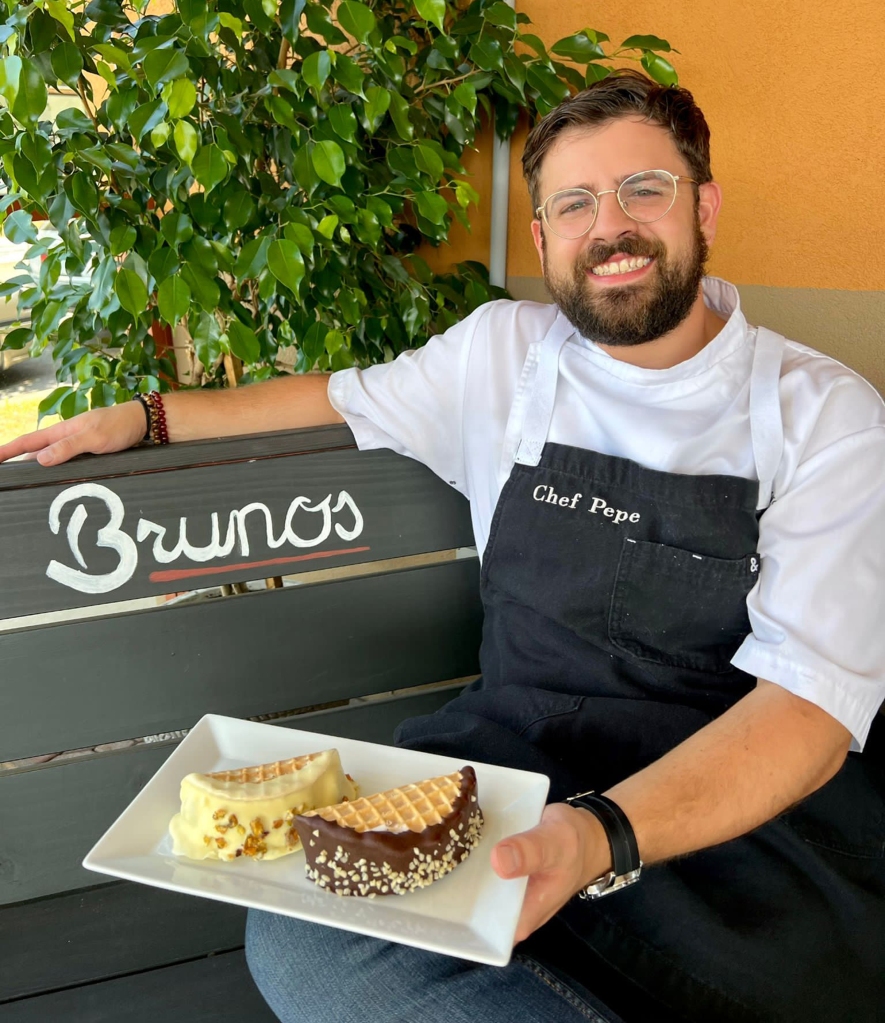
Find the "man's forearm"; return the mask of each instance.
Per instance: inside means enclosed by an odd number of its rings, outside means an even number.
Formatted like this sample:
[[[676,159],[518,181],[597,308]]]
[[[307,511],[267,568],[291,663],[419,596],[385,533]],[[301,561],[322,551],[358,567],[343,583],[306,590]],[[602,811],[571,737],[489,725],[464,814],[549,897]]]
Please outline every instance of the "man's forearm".
[[[328,375],[313,374],[285,376],[274,380],[232,389],[213,391],[180,391],[163,396],[170,440],[174,442],[316,426],[343,422],[343,418],[333,408],[327,396]]]
[[[760,680],[758,687],[721,716],[652,764],[606,792],[621,806],[635,828],[641,858],[646,864],[667,859],[731,840],[770,820],[823,785],[836,773],[844,761],[851,741],[848,731],[823,710],[776,685]]]

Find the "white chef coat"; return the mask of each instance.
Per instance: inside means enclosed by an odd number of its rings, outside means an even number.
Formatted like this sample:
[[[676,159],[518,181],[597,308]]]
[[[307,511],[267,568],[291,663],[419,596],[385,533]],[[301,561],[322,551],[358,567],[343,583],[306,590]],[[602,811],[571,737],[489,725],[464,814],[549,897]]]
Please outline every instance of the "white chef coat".
[[[796,342],[786,341],[780,383],[785,448],[774,483],[775,500],[760,519],[761,577],[747,599],[751,630],[731,663],[756,677],[772,681],[823,708],[851,731],[855,751],[862,748],[885,691],[885,404],[870,383],[836,361]],[[420,461],[470,499],[474,532],[480,556],[486,544],[494,508],[509,469],[508,453],[518,440],[542,340],[556,315],[555,305],[502,300],[486,304],[450,330],[388,364],[338,372],[330,377],[329,398],[353,431],[360,449],[386,447]],[[698,355],[668,369],[644,369],[613,358],[599,346],[575,333],[563,350],[549,441],[631,459],[651,469],[692,475],[723,474],[756,479],[749,423],[749,377],[756,335],[741,313],[737,289],[720,279],[704,279],[704,301],[728,322]]]

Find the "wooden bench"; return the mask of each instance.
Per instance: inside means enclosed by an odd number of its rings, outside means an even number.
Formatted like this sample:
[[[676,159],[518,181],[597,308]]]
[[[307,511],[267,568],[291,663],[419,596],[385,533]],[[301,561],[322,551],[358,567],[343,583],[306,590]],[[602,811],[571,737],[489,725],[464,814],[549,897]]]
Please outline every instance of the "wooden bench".
[[[327,428],[139,450],[47,468],[25,463],[0,464],[0,619],[6,620],[0,635],[0,762],[13,763],[0,772],[0,1017],[5,1022],[63,1020],[67,1023],[213,1022],[223,1015],[256,1023],[274,1018],[251,983],[243,955],[244,910],[229,905],[108,879],[82,869],[81,859],[176,746],[176,737],[208,712],[244,717],[284,714],[273,723],[387,743],[398,720],[441,707],[477,669],[481,622],[477,559],[453,553],[474,543],[466,501],[421,465],[386,451],[359,453],[346,427]],[[159,595],[218,586],[241,591],[246,580],[268,580],[238,594],[160,602]],[[88,751],[34,764],[33,757],[64,750]],[[85,616],[94,606],[123,601],[124,606]],[[58,611],[77,608],[74,620],[58,620]],[[304,575],[281,586],[280,576]]]

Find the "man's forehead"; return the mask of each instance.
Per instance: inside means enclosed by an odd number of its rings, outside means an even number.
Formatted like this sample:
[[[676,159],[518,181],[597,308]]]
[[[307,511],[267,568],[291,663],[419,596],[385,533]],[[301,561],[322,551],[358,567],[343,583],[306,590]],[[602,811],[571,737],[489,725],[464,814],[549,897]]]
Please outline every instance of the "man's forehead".
[[[605,188],[631,174],[641,170],[661,168],[677,173],[685,171],[684,163],[668,130],[638,117],[623,117],[600,125],[571,127],[563,131],[554,142],[542,161],[540,179],[543,195],[569,187]]]

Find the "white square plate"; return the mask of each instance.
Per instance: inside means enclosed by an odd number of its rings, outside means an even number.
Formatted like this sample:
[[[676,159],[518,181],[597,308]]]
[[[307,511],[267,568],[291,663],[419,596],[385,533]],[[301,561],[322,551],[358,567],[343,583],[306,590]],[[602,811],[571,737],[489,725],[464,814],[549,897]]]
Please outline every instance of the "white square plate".
[[[480,844],[455,871],[423,890],[403,896],[346,899],[321,890],[305,877],[303,851],[268,862],[256,862],[243,857],[233,862],[190,860],[172,855],[167,823],[180,808],[179,788],[182,778],[190,772],[208,772],[264,763],[334,747],[338,749],[344,769],[355,778],[363,795],[461,769],[463,760],[209,714],[202,718],[82,862],[87,869],[158,887],[294,917],[500,967],[508,964],[527,880],[501,880],[490,867],[490,852],[497,840],[535,826],[541,817],[549,785],[547,776],[474,762],[485,823]]]

